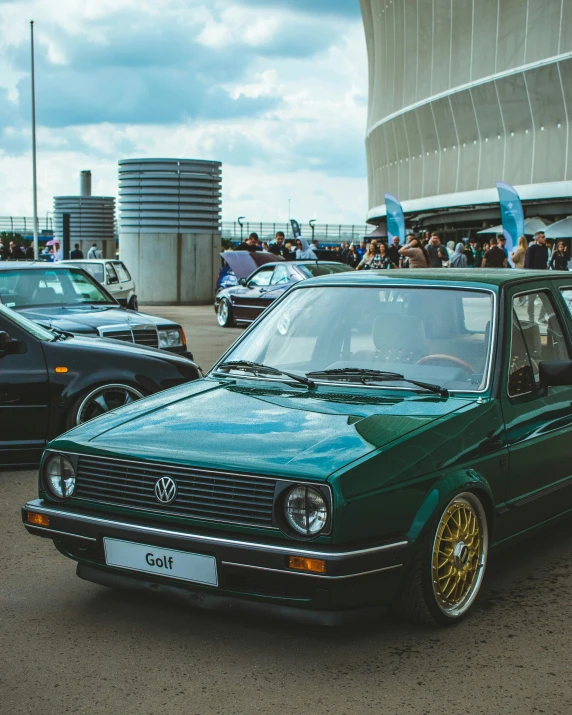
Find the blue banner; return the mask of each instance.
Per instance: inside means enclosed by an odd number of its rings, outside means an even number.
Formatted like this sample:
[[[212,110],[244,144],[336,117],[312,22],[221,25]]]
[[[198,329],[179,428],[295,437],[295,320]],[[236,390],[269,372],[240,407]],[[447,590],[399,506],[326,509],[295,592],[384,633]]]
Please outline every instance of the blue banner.
[[[292,219],[291,219],[290,223],[291,223],[292,230],[294,238],[295,239],[300,239],[302,234],[301,229],[299,224],[296,220]]]
[[[398,199],[391,195],[386,193],[385,198],[388,242],[391,246],[392,241],[395,236],[399,237],[400,244],[404,244],[405,240],[405,221],[402,207]]]
[[[498,192],[501,211],[503,230],[506,240],[506,248],[510,257],[511,252],[515,250],[517,246],[519,237],[525,234],[524,221],[524,216],[520,198],[516,190],[510,185],[503,182],[496,182]]]

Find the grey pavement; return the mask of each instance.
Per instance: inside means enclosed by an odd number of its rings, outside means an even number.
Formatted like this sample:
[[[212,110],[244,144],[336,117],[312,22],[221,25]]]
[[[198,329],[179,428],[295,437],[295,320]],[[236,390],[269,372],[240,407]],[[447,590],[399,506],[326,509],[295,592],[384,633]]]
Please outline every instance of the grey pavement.
[[[571,715],[572,706],[572,518],[493,557],[475,613],[459,626],[444,630],[413,627],[389,617],[342,630],[290,625],[276,620],[193,610],[170,602],[111,590],[77,579],[74,564],[57,553],[51,542],[28,535],[20,523],[20,505],[37,493],[34,471],[0,472],[0,715],[74,713],[137,715],[246,715],[250,714],[335,715],[467,714],[472,715]],[[205,369],[240,331],[225,331],[216,325],[212,308],[157,308],[153,311],[182,321],[192,348]]]

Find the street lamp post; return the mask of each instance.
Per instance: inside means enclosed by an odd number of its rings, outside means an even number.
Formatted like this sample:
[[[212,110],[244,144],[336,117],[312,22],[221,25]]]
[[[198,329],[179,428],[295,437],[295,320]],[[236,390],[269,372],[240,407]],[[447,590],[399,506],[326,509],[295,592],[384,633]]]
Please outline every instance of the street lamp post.
[[[240,226],[240,231],[241,243],[243,240],[243,222],[245,218],[244,216],[240,216],[242,217],[238,217],[237,221]]]
[[[32,109],[32,151],[33,173],[33,232],[34,254],[34,259],[38,260],[39,253],[38,230],[37,201],[37,176],[36,153],[36,121],[35,98],[35,77],[34,54],[34,21],[30,21],[31,39],[31,87]]]

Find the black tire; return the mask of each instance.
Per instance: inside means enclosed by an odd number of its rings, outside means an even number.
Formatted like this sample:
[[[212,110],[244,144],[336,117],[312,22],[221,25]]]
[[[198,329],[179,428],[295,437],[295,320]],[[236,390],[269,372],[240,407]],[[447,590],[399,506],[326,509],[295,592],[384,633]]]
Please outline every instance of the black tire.
[[[135,294],[133,295],[132,295],[128,302],[127,308],[131,310],[137,312],[139,309],[137,296]]]
[[[71,429],[100,415],[130,403],[143,397],[143,393],[130,385],[118,383],[105,384],[85,391],[76,399],[66,417],[66,429]],[[100,396],[104,396],[98,410],[97,401]]]
[[[421,625],[448,626],[458,623],[470,613],[481,586],[485,571],[488,552],[488,526],[485,508],[479,498],[471,492],[463,492],[454,496],[443,510],[434,518],[421,539],[401,586],[396,608],[401,618]],[[461,514],[467,514],[466,523],[473,525],[464,530],[459,526],[459,537],[452,537],[451,524],[457,524],[455,517],[459,517],[459,524],[464,524]],[[450,587],[453,593],[446,594]]]
[[[226,327],[224,328],[233,327],[235,324],[232,308],[229,302],[226,298],[222,298],[219,302],[217,313],[217,321],[221,327]]]

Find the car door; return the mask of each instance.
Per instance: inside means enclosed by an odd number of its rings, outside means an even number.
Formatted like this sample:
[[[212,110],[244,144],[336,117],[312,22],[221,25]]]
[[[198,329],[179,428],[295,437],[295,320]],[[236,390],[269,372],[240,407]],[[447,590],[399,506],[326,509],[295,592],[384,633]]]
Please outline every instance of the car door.
[[[232,290],[233,300],[233,307],[235,318],[242,321],[249,322],[254,321],[266,306],[267,302],[263,297],[270,287],[274,266],[272,265],[262,267],[249,277],[245,286],[240,286]]]
[[[129,272],[122,262],[117,262],[113,264],[120,282],[121,294],[121,298],[128,300],[135,291],[135,285]]]
[[[505,379],[501,399],[509,452],[509,477],[507,486],[506,503],[509,509],[507,516],[514,532],[522,531],[572,507],[572,461],[570,457],[570,446],[572,439],[572,386],[551,387],[545,395],[539,390],[538,365],[542,360],[568,360],[572,358],[566,317],[562,311],[562,304],[548,282],[544,284],[535,283],[526,288],[513,288],[507,295],[508,320],[510,341],[505,362]]]
[[[34,461],[40,454],[33,454],[34,450],[39,452],[45,444],[48,429],[49,409],[49,378],[41,342],[9,319],[1,312],[0,317],[0,331],[6,332],[13,341],[17,341],[16,352],[8,352],[0,350],[0,464],[9,464]]]

